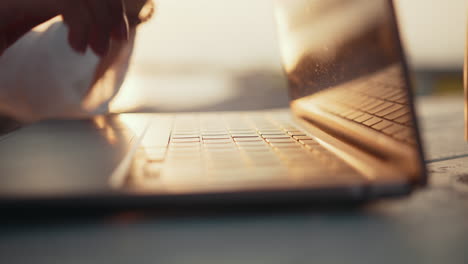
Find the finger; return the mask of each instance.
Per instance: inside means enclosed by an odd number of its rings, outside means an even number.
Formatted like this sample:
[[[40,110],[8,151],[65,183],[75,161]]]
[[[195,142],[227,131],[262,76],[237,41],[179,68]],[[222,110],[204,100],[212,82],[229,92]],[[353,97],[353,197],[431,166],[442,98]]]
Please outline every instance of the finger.
[[[69,43],[71,47],[75,50],[80,53],[85,53],[88,46],[89,38],[89,26],[85,25],[80,25],[70,28],[68,38]]]
[[[91,48],[95,53],[97,55],[101,57],[104,57],[108,52],[110,45],[110,34],[109,32],[105,33],[99,32],[94,26],[91,30],[89,38],[89,43]]]
[[[112,32],[111,37],[116,40],[127,41],[128,41],[130,32],[129,31],[129,23],[126,15],[124,14],[123,13],[122,19],[119,26],[115,27]]]
[[[85,2],[88,8],[90,13],[92,16],[93,23],[93,27],[98,27],[96,28],[102,32],[100,33],[106,32],[110,33],[112,31],[113,25],[118,23],[114,20],[114,19],[111,14],[111,12],[106,3],[106,1],[102,0],[86,0]]]
[[[87,48],[89,40],[90,29],[92,21],[91,15],[86,7],[82,1],[76,1],[72,4],[67,6],[63,12],[62,16],[65,23],[69,28],[68,40],[71,47],[75,50],[81,53],[85,52]]]
[[[93,51],[99,56],[104,56],[106,55],[110,45],[110,36],[114,22],[109,9],[106,4],[106,1],[100,0],[86,0],[85,2],[92,16],[92,25],[90,29],[90,45]]]
[[[129,38],[129,30],[128,21],[126,16],[125,7],[122,0],[107,0],[106,2],[109,9],[113,18],[116,23],[114,26],[111,34],[114,39],[121,40],[128,40]]]

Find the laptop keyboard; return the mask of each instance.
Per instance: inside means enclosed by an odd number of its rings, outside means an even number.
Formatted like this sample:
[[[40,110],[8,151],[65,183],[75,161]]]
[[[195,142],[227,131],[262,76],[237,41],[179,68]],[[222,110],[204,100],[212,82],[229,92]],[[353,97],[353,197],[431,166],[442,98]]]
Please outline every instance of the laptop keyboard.
[[[228,113],[226,114],[189,114],[176,116],[171,129],[166,138],[167,144],[163,146],[157,146],[149,144],[144,145],[143,151],[148,162],[145,169],[147,176],[151,176],[178,175],[182,177],[189,175],[193,180],[201,177],[222,176],[226,179],[240,180],[238,178],[244,176],[252,180],[261,178],[270,179],[286,177],[301,177],[316,171],[334,173],[351,169],[343,161],[323,147],[313,138],[292,123],[288,115],[251,114]],[[145,137],[152,137],[151,128]]]
[[[396,69],[390,69],[369,79],[361,80],[357,80],[336,88],[330,89],[323,92],[319,96],[311,98],[311,102],[328,112],[385,134],[403,143],[416,145],[412,121],[412,116],[408,102],[408,94],[404,88],[404,84],[395,83]],[[387,81],[388,78],[392,78],[392,81]]]

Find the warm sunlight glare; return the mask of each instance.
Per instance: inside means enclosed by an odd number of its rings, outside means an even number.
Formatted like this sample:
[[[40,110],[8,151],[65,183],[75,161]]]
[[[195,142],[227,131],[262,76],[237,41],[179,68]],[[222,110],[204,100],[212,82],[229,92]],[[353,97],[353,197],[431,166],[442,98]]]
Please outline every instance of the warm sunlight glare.
[[[201,0],[197,1],[189,0],[159,0],[157,13],[153,19],[139,28],[131,67],[125,83],[110,107],[112,112],[133,111],[165,112],[172,111],[181,111],[212,106],[228,100],[238,95],[238,78],[253,69],[266,69],[281,74],[281,66],[277,42],[272,0],[243,0],[235,1]]]

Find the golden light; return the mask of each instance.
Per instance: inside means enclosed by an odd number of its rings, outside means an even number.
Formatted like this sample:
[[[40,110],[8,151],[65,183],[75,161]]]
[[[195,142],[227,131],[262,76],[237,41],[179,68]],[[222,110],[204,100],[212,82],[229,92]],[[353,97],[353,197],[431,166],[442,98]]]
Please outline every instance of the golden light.
[[[112,125],[110,125],[108,120],[103,116],[95,116],[97,117],[93,118],[93,122],[96,127],[102,131],[105,138],[109,144],[113,145],[117,143],[117,135],[115,129]]]

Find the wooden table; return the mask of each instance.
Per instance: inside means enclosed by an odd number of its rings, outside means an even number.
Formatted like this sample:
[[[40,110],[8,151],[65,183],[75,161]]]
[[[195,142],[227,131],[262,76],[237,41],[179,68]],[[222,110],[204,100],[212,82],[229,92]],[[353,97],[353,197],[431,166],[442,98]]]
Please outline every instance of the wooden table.
[[[309,209],[256,212],[210,213],[196,213],[173,215],[157,215],[147,216],[135,213],[103,217],[63,217],[38,220],[31,218],[17,220],[8,218],[8,212],[2,212],[0,231],[0,263],[251,263],[394,263],[468,263],[468,171],[468,146],[463,139],[463,107],[461,98],[421,98],[419,106],[424,134],[430,178],[429,186],[403,199],[378,201],[356,208],[328,211]]]

